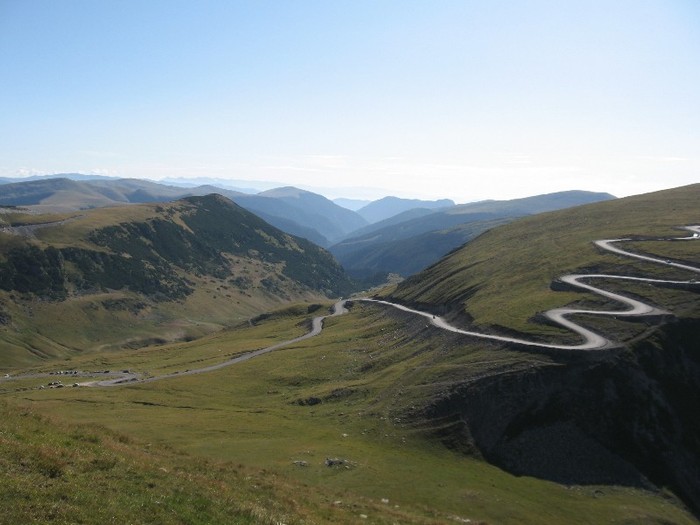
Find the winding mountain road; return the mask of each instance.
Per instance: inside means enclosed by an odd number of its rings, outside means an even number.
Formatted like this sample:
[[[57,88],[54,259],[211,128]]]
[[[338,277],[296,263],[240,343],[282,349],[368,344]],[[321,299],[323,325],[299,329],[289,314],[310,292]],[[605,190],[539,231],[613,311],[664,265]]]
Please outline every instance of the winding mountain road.
[[[346,301],[341,299],[333,305],[331,314],[312,318],[312,329],[307,333],[301,336],[272,345],[268,347],[244,353],[220,363],[206,367],[150,377],[142,377],[137,373],[129,371],[115,372],[108,371],[103,373],[111,378],[108,379],[100,379],[75,383],[74,385],[84,387],[111,387],[132,384],[148,383],[166,379],[210,372],[245,361],[318,335],[323,330],[323,322],[326,318],[341,315],[347,313],[345,306]],[[0,378],[0,384],[11,381],[25,379],[38,379],[49,378],[55,380],[66,378],[68,382],[73,382],[80,378],[96,376],[95,372],[74,371],[62,372],[54,373],[40,373],[9,375]]]
[[[671,313],[634,299],[582,282],[584,280],[601,278],[661,284],[692,285],[700,285],[694,279],[685,281],[668,280],[605,274],[568,274],[559,278],[560,281],[576,287],[616,301],[628,307],[624,310],[594,310],[567,308],[558,308],[547,311],[543,315],[553,322],[582,336],[583,342],[575,345],[544,343],[521,338],[495,335],[460,329],[451,325],[442,318],[432,314],[387,301],[365,298],[359,300],[382,304],[425,317],[436,327],[453,332],[478,338],[549,349],[576,350],[597,350],[611,348],[620,345],[568,319],[570,315],[581,314],[622,317],[649,317],[671,315]],[[595,240],[595,245],[604,250],[620,255],[694,272],[700,273],[700,268],[655,257],[637,254],[626,251],[614,245],[616,243],[635,240],[630,238]],[[700,241],[700,226],[686,226],[685,229],[691,232],[692,236],[668,238],[644,239],[659,241]]]
[[[621,316],[656,317],[673,315],[666,311],[632,298],[594,286],[582,281],[594,279],[611,279],[649,283],[700,286],[700,282],[693,279],[683,281],[603,274],[569,274],[559,277],[560,281],[618,302],[628,308],[619,310],[594,310],[567,308],[556,308],[543,313],[551,321],[578,334],[583,338],[583,342],[575,345],[546,343],[516,337],[502,336],[461,329],[451,325],[441,317],[396,303],[378,299],[358,298],[354,300],[384,305],[427,318],[433,326],[444,330],[477,338],[548,349],[573,350],[600,350],[615,347],[620,345],[572,321],[569,316],[580,314],[621,317]],[[312,318],[312,330],[301,336],[260,349],[244,353],[221,363],[202,368],[144,378],[133,372],[112,372],[110,379],[96,380],[80,383],[79,386],[106,387],[153,382],[165,379],[210,372],[239,363],[313,337],[321,333],[325,318],[346,314],[345,301],[341,299],[333,305],[331,314]],[[641,239],[621,238],[594,241],[595,246],[615,254],[664,265],[700,274],[700,268],[666,259],[629,252],[617,247],[616,243]],[[645,239],[667,241],[700,241],[700,226],[687,226],[683,228],[691,232],[692,236],[669,238]],[[0,383],[17,379],[53,377],[53,374],[25,374],[0,378]],[[74,372],[79,378],[94,374],[86,372]]]
[[[147,383],[165,379],[209,372],[249,360],[253,358],[310,338],[320,334],[323,328],[323,322],[326,318],[341,315],[348,312],[345,306],[345,301],[341,299],[333,305],[331,314],[322,316],[318,316],[312,319],[312,330],[301,336],[261,349],[244,353],[228,360],[211,366],[190,370],[146,378],[140,378],[133,374],[126,375],[112,379],[82,383],[81,386],[115,386],[127,383],[131,384],[138,383]]]

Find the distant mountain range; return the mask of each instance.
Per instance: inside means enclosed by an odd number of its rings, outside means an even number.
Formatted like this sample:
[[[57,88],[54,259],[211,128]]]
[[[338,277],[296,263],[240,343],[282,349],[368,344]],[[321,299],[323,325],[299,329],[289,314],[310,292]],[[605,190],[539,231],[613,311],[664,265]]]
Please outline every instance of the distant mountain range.
[[[173,200],[194,194],[192,190],[174,187],[144,180],[100,178],[76,178],[61,177],[57,178],[39,178],[27,181],[7,183],[0,188],[0,205],[9,206],[26,206],[41,212],[61,212],[100,207],[150,202],[161,202]],[[201,192],[210,193],[206,188]]]
[[[77,181],[94,180],[117,180],[120,178],[110,176],[90,174],[72,173],[61,173],[63,174],[41,175],[34,175],[23,177],[0,177],[0,184],[17,183],[41,180],[45,180],[59,178],[64,178]]]
[[[340,206],[353,211],[357,211],[371,202],[373,201],[368,200],[354,199],[344,198],[336,198],[332,200],[336,204]]]
[[[68,173],[51,176],[35,176],[24,178],[0,178],[0,184],[4,185],[0,194],[0,205],[11,206],[28,206],[39,212],[58,212],[100,207],[151,202],[165,202],[189,196],[217,193],[227,197],[287,233],[303,237],[323,247],[327,247],[342,240],[352,233],[368,225],[378,217],[386,217],[418,205],[428,208],[450,201],[421,201],[388,197],[375,202],[363,201],[353,201],[363,206],[369,219],[318,194],[292,187],[274,188],[253,194],[250,188],[233,189],[230,185],[223,187],[212,183],[223,182],[216,179],[171,179],[172,184],[138,179],[120,179],[112,177]]]
[[[271,224],[291,234],[304,237],[321,246],[327,246],[368,223],[354,212],[341,207],[322,196],[294,188],[280,188],[253,195],[211,185],[202,185],[194,187],[172,186],[147,180],[125,179],[68,174],[64,177],[58,176],[54,178],[38,177],[18,182],[0,178],[0,183],[4,183],[0,192],[0,205],[10,206],[28,206],[39,212],[60,212],[91,208],[140,203],[171,201],[185,197],[217,193],[227,197],[250,211],[259,215]]]
[[[371,282],[382,280],[389,272],[408,276],[437,261],[440,257],[489,228],[517,217],[613,198],[610,194],[572,191],[505,201],[486,201],[457,205],[449,199],[431,201],[386,197],[367,204],[355,211],[339,205],[323,196],[293,187],[276,188],[252,194],[207,184],[193,187],[175,186],[147,180],[126,179],[66,173],[65,176],[45,177],[37,176],[17,182],[12,179],[1,179],[0,205],[28,207],[37,212],[67,212],[82,209],[156,202],[167,202],[191,196],[199,196],[216,193],[224,196],[278,228],[290,234],[301,237],[330,250],[352,276]]]
[[[388,196],[370,203],[358,210],[358,214],[364,218],[370,224],[385,220],[407,211],[415,209],[435,209],[451,207],[455,205],[454,201],[448,199],[444,199],[432,201],[413,199],[404,199],[392,196]]]
[[[366,225],[367,221],[355,212],[339,206],[321,195],[291,187],[283,187],[261,192],[258,196],[271,199],[276,203],[283,202],[293,207],[307,216],[302,224],[312,225],[332,242],[336,242],[352,232]]]
[[[353,236],[330,247],[331,251],[351,275],[365,279],[375,276],[380,281],[388,272],[408,276],[428,266],[453,249],[458,247],[485,231],[495,226],[523,216],[606,200],[615,199],[611,194],[580,191],[568,191],[519,199],[500,201],[485,201],[448,207],[438,211],[419,209],[410,210],[360,230]]]

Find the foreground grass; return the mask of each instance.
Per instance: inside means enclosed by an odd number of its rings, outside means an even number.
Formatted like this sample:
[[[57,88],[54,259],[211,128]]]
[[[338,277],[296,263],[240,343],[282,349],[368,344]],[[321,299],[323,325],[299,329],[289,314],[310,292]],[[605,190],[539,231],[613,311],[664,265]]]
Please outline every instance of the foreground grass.
[[[75,467],[69,462],[55,478],[36,472],[21,482],[27,491],[37,479],[62,489],[69,495],[66,501],[34,492],[8,491],[5,502],[20,500],[57,503],[65,515],[74,507],[90,507],[90,499],[100,495],[100,482],[111,483],[122,522],[138,522],[141,504],[158,513],[161,509],[130,487],[129,478],[142,487],[163,482],[162,468],[202,482],[170,486],[164,493],[172,495],[171,514],[154,514],[151,522],[200,523],[236,523],[216,513],[236,508],[242,519],[261,523],[276,517],[254,514],[256,508],[272,509],[283,522],[349,522],[391,523],[448,523],[469,519],[473,523],[696,523],[671,496],[623,487],[567,487],[535,479],[515,477],[485,463],[444,449],[413,424],[406,424],[402,417],[452,381],[527,366],[554,366],[547,357],[471,345],[418,323],[410,326],[375,307],[357,306],[350,315],[327,320],[327,328],[320,336],[279,351],[215,372],[114,389],[73,389],[9,392],[3,396],[14,406],[64,420],[105,427],[98,443],[55,436],[41,421],[21,430],[27,416],[12,415],[22,437],[8,439],[17,446],[27,443],[26,457],[40,457],[56,448],[58,458],[80,458],[75,449],[94,451]],[[174,366],[157,364],[183,351],[177,366],[188,367],[199,359],[210,360],[216,348],[233,353],[302,332],[308,315],[290,313],[250,327],[226,332],[189,345],[101,355],[101,364],[109,368]],[[134,459],[131,468],[89,470],[87,466],[114,448]],[[326,467],[326,457],[347,460],[341,467]],[[243,483],[252,471],[259,479],[252,488]],[[17,463],[18,454],[9,450],[1,455]],[[186,512],[192,507],[202,508],[201,518]],[[82,522],[98,522],[87,509]],[[206,490],[209,483],[230,500]],[[147,455],[172,446],[154,459]],[[128,435],[126,450],[118,435]],[[27,505],[17,515],[31,516]],[[180,486],[182,502],[175,497]]]
[[[170,447],[148,443],[98,425],[68,423],[33,411],[26,407],[18,408],[2,402],[0,406],[3,428],[0,432],[0,468],[3,474],[0,490],[0,524],[37,523],[226,524],[351,523],[371,514],[375,523],[435,523],[386,503],[355,496],[345,491],[329,497],[329,493],[310,490],[308,486],[263,469],[185,454]]]
[[[160,523],[164,524],[195,523],[276,523],[283,520],[295,503],[291,497],[292,491],[270,478],[225,464],[196,460],[169,450],[134,441],[126,436],[92,425],[67,425],[26,410],[16,410],[2,403],[0,410],[3,426],[0,436],[0,467],[4,475],[0,487],[0,523],[8,524],[29,523]]]

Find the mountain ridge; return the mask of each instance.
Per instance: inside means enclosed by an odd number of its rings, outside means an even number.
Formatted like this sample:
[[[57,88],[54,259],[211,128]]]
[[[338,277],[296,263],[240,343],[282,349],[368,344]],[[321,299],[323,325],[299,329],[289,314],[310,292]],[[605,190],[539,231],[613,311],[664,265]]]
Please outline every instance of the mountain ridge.
[[[254,213],[264,214],[267,221],[290,234],[304,237],[324,247],[331,244],[330,238],[337,239],[355,227],[363,225],[364,221],[353,212],[337,206],[324,197],[294,188],[300,198],[273,197],[273,193],[253,195],[230,189],[209,185],[203,185],[191,187],[171,186],[155,181],[136,179],[120,179],[92,176],[78,177],[69,173],[70,177],[36,177],[29,181],[9,182],[2,185],[3,192],[0,196],[0,205],[26,206],[41,212],[63,212],[81,209],[153,202],[166,202],[190,196],[217,193],[225,196]],[[287,195],[293,190],[286,188]]]
[[[94,209],[67,216],[62,215],[52,224],[47,216],[26,216],[16,213],[0,215],[6,225],[0,236],[0,317],[5,318],[0,337],[21,355],[22,327],[32,326],[32,333],[48,334],[66,314],[74,318],[65,324],[84,334],[76,341],[72,330],[54,331],[53,339],[64,345],[86,348],[105,338],[111,346],[127,343],[127,339],[193,337],[231,324],[232,319],[262,311],[282,302],[310,300],[349,293],[353,285],[329,253],[308,241],[282,232],[223,196],[210,195],[188,197],[174,202]],[[118,319],[133,325],[124,331],[127,337],[112,329]],[[177,329],[154,323],[153,319],[166,319],[178,325]],[[193,319],[207,319],[207,324],[184,321],[183,312]],[[13,234],[33,228],[32,238]],[[34,320],[25,313],[30,304],[37,313]],[[42,348],[41,338],[30,336],[31,344]]]
[[[385,220],[407,211],[418,208],[425,209],[437,209],[450,207],[456,204],[450,199],[430,200],[410,199],[406,199],[393,196],[387,196],[377,200],[373,201],[358,210],[358,214],[371,224]]]
[[[429,213],[413,210],[385,221],[382,229],[373,229],[374,224],[364,228],[359,236],[351,236],[328,248],[352,276],[360,278],[376,275],[380,276],[392,273],[407,276],[415,273],[494,225],[522,216],[614,198],[610,194],[574,190],[503,201],[484,201],[459,205]],[[398,221],[402,216],[409,220]],[[413,254],[421,254],[417,259]]]

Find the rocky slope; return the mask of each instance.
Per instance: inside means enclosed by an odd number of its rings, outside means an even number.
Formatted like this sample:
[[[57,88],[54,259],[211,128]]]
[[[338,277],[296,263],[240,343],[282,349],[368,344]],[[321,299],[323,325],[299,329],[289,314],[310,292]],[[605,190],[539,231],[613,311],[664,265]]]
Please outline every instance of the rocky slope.
[[[439,436],[449,446],[464,450],[476,450],[486,459],[512,473],[548,479],[565,484],[625,485],[647,487],[669,487],[696,511],[700,512],[700,425],[696,413],[700,398],[700,319],[691,319],[669,324],[647,339],[611,353],[567,355],[559,352],[548,365],[486,376],[473,381],[455,384],[445,393],[429,403],[421,417],[440,429]]]

